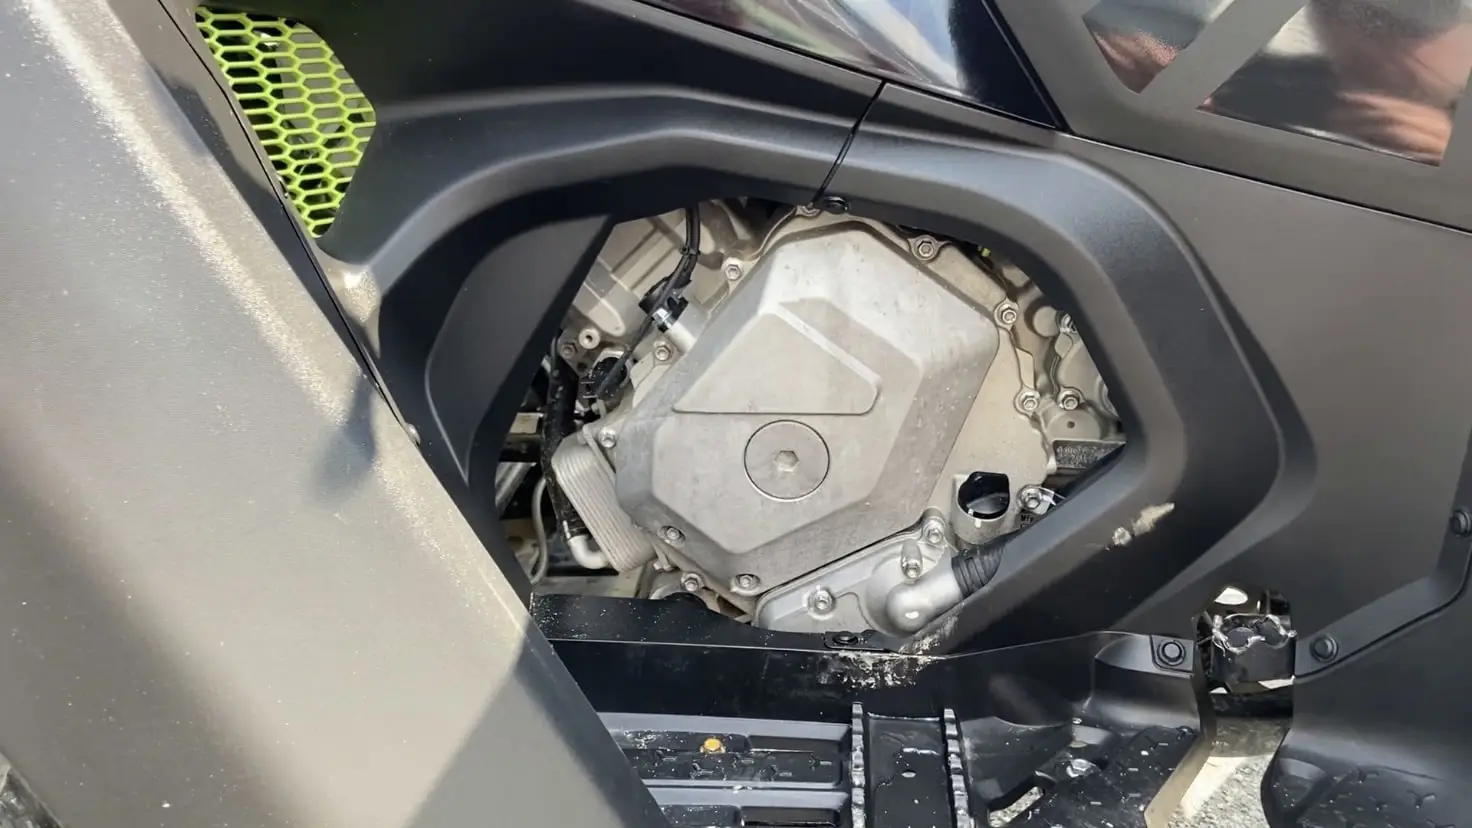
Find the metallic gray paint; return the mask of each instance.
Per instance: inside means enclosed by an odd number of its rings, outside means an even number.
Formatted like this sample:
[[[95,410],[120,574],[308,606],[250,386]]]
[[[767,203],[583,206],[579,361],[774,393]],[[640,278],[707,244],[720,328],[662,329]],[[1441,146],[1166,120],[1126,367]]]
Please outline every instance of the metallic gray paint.
[[[494,565],[341,340],[104,3],[32,1],[0,5],[0,33],[6,56],[0,94],[11,117],[0,158],[0,258],[6,266],[0,380],[9,393],[0,411],[0,664],[0,745],[64,825],[423,826],[473,823],[587,825],[658,824],[660,816]],[[557,797],[526,797],[525,792],[557,778]],[[521,745],[516,762],[504,762],[507,744]]]

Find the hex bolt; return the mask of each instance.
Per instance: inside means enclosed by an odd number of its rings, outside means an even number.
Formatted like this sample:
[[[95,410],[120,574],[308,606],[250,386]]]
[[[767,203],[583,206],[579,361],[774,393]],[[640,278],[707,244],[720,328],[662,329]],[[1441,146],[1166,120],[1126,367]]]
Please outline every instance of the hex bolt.
[[[922,562],[920,559],[907,557],[902,559],[901,564],[902,573],[905,579],[909,581],[914,581],[918,579],[922,573]]]
[[[1310,646],[1310,654],[1317,660],[1321,662],[1330,662],[1338,655],[1338,644],[1330,635],[1321,635],[1314,639]]]
[[[695,593],[700,591],[704,586],[704,579],[698,573],[686,573],[681,578],[681,586],[684,591],[690,593]]]
[[[1472,536],[1472,515],[1466,508],[1458,508],[1453,513],[1450,520],[1450,530],[1456,537],[1465,537]]]
[[[616,447],[618,438],[616,432],[611,428],[606,427],[599,430],[597,437],[597,441],[600,446],[605,449],[612,449]]]
[[[1081,395],[1076,389],[1064,389],[1059,395],[1057,402],[1060,407],[1066,411],[1072,411],[1077,409],[1080,405],[1082,400]]]
[[[660,530],[659,534],[664,541],[673,545],[681,542],[684,537],[682,532],[677,528],[673,526],[663,526]]]
[[[600,332],[595,328],[590,326],[583,329],[579,332],[577,337],[579,345],[586,350],[591,350],[597,347],[602,341]]]
[[[1022,506],[1029,511],[1035,512],[1043,506],[1044,502],[1044,498],[1043,494],[1039,488],[1035,486],[1026,486],[1021,489],[1018,494],[1019,500]]]
[[[1005,301],[998,304],[994,310],[994,317],[997,323],[1005,327],[1010,327],[1018,321],[1019,317],[1019,313],[1016,304],[1010,301]]]
[[[756,575],[744,573],[736,576],[734,580],[734,586],[735,590],[740,592],[751,593],[756,591],[760,582]]]
[[[1065,771],[1067,775],[1073,778],[1081,777],[1093,771],[1095,767],[1092,762],[1082,758],[1075,758],[1070,761]]]
[[[728,259],[723,265],[723,274],[728,281],[737,281],[743,276],[743,267],[740,261],[733,259]]]
[[[1016,400],[1016,407],[1023,413],[1028,414],[1032,414],[1036,412],[1040,405],[1040,396],[1035,390],[1025,390],[1019,394]]]
[[[578,355],[579,351],[578,347],[573,341],[565,341],[559,345],[558,352],[563,358],[570,361],[575,359]]]
[[[945,532],[943,527],[937,523],[931,522],[925,529],[924,534],[924,538],[927,543],[938,546],[944,543],[945,539]]]
[[[912,253],[921,260],[929,261],[935,258],[939,251],[939,244],[935,238],[927,235],[914,237],[910,243]]]
[[[818,614],[826,614],[832,611],[834,607],[835,601],[834,597],[830,591],[825,587],[820,586],[811,593],[809,597],[809,606],[812,612]]]
[[[1159,659],[1165,666],[1176,667],[1184,663],[1186,656],[1186,650],[1180,642],[1172,640],[1167,640],[1160,645],[1158,652]]]
[[[652,352],[654,359],[658,362],[669,362],[673,357],[673,350],[669,343],[661,340],[654,343],[652,347]]]

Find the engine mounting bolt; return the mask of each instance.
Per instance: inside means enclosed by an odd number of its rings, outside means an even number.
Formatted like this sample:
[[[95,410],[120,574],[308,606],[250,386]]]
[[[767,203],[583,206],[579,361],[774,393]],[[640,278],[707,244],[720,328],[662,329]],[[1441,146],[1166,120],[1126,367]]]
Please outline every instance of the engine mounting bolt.
[[[927,543],[934,545],[941,545],[945,539],[945,535],[943,527],[933,523],[926,527],[924,534],[924,538]]]
[[[671,360],[673,356],[673,350],[667,342],[662,340],[654,343],[652,347],[652,352],[654,359],[658,362],[667,362]]]
[[[999,303],[994,310],[994,317],[997,323],[1005,327],[1010,327],[1018,321],[1019,317],[1019,312],[1016,304],[1009,300]]]
[[[1036,391],[1032,390],[1025,390],[1018,395],[1016,402],[1017,407],[1022,413],[1029,414],[1035,413],[1038,409],[1040,404],[1040,397]]]
[[[812,612],[818,614],[827,614],[833,610],[835,601],[834,597],[830,591],[825,587],[818,587],[809,595],[809,605]]]
[[[573,341],[565,341],[558,346],[558,353],[565,359],[570,361],[576,358],[579,352],[578,346]]]
[[[663,540],[671,544],[679,544],[684,538],[683,533],[677,528],[673,526],[665,526],[660,529],[660,535]]]
[[[1338,654],[1338,644],[1331,636],[1322,635],[1313,640],[1310,646],[1310,653],[1317,661],[1326,662],[1332,661]]]
[[[1076,332],[1076,328],[1073,320],[1070,314],[1063,313],[1058,316],[1058,326],[1060,334],[1072,334]]]
[[[1081,396],[1079,392],[1073,389],[1065,389],[1059,394],[1058,401],[1059,406],[1066,411],[1076,410],[1079,406],[1081,402]]]
[[[699,592],[704,586],[704,580],[698,573],[686,573],[681,578],[681,587],[685,592],[692,593]]]
[[[611,428],[606,427],[599,430],[597,437],[597,441],[600,446],[605,449],[612,449],[616,447],[618,439],[615,431]]]
[[[757,591],[760,583],[758,577],[752,574],[744,573],[736,576],[733,580],[735,590],[744,593],[753,593]]]
[[[591,350],[597,347],[602,341],[600,332],[595,328],[590,326],[583,329],[579,332],[577,337],[579,345],[586,350]]]
[[[939,245],[936,239],[927,235],[922,235],[912,239],[910,243],[912,253],[917,257],[925,261],[929,261],[935,258],[939,251]]]
[[[1073,778],[1081,777],[1093,771],[1095,767],[1092,762],[1082,758],[1075,758],[1070,761],[1065,771],[1067,775]]]
[[[743,266],[738,260],[732,259],[727,259],[723,266],[723,273],[726,279],[733,282],[738,281],[743,276]]]
[[[1456,537],[1465,537],[1472,536],[1472,515],[1466,508],[1458,508],[1453,513],[1450,522],[1450,530]]]

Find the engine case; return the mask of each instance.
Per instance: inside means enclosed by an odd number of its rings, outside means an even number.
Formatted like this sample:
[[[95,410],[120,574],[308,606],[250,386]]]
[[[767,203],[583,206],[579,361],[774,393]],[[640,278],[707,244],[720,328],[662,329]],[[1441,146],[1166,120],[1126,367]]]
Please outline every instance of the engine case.
[[[755,595],[833,561],[835,550],[858,550],[914,525],[926,509],[998,350],[1002,334],[983,310],[921,269],[908,251],[872,227],[857,224],[841,234],[814,229],[782,238],[760,258],[711,318],[688,353],[679,356],[620,419],[614,458],[618,502],[640,525],[670,545],[675,553],[737,595]]]

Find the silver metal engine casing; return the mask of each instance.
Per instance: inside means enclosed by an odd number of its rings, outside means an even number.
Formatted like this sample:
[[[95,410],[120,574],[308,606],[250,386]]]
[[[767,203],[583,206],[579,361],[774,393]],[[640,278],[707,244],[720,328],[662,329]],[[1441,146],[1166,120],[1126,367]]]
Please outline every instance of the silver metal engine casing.
[[[767,251],[722,304],[692,347],[642,393],[620,421],[614,458],[618,502],[638,524],[669,543],[680,556],[738,594],[750,595],[787,582],[833,560],[835,550],[858,550],[914,525],[926,508],[1001,344],[999,331],[981,308],[918,268],[909,252],[871,226],[854,223],[839,234],[817,230],[786,236]]]

